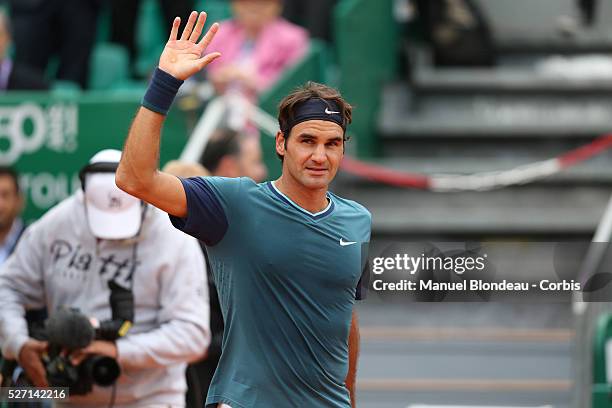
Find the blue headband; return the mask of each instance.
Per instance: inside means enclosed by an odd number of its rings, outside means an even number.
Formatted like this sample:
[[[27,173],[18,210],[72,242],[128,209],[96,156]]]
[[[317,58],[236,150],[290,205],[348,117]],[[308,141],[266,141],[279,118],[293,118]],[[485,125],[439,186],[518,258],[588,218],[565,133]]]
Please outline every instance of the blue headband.
[[[346,132],[346,125],[344,121],[343,113],[338,105],[333,101],[327,100],[320,98],[312,98],[298,104],[294,109],[294,116],[289,118],[284,128],[282,123],[280,124],[281,130],[284,134],[288,135],[294,126],[302,122],[310,120],[320,120],[329,121],[338,124]]]

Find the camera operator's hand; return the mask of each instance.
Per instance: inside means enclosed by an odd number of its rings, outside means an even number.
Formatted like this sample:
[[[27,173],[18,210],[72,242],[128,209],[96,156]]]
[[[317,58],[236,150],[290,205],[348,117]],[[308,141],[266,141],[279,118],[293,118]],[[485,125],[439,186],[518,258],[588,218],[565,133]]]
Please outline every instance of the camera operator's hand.
[[[110,357],[117,359],[118,355],[117,347],[115,343],[110,341],[96,340],[89,344],[86,348],[74,351],[70,356],[72,364],[77,365],[90,355],[102,355]]]
[[[48,343],[46,342],[40,341],[33,339],[29,339],[22,347],[19,353],[18,360],[19,364],[25,371],[32,384],[37,387],[48,387],[45,371],[42,360],[42,355],[47,351]]]

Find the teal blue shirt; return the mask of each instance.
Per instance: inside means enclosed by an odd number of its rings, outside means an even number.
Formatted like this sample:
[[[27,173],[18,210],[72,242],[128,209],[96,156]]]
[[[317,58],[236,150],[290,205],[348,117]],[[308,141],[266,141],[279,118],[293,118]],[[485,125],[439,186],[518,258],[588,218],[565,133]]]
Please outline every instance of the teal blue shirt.
[[[348,368],[348,337],[354,301],[362,295],[361,278],[365,265],[367,243],[370,237],[371,215],[363,206],[328,192],[328,208],[316,214],[304,210],[275,188],[271,182],[257,184],[247,178],[234,179],[230,178],[207,177],[182,179],[187,196],[188,214],[186,219],[170,218],[176,227],[205,242],[217,288],[225,324],[221,357],[209,390],[206,406],[224,403],[236,408],[350,407],[349,395],[344,383]]]

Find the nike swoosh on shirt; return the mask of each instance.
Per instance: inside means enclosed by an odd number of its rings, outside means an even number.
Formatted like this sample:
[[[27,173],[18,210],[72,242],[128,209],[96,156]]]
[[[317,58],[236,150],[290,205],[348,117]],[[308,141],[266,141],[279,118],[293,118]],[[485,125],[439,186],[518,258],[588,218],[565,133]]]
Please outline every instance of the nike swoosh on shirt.
[[[343,238],[340,238],[340,242],[339,242],[341,246],[346,246],[354,244],[356,244],[356,242],[354,241],[344,241]]]
[[[325,113],[329,115],[334,114],[338,114],[341,112],[334,111],[330,111],[329,108],[325,108]]]

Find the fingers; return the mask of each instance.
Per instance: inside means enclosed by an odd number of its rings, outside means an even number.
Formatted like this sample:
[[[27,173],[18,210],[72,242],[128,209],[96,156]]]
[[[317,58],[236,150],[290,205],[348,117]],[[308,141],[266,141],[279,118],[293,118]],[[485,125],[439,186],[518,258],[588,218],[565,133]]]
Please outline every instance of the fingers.
[[[35,386],[42,387],[46,387],[47,385],[46,376],[41,357],[48,347],[48,342],[40,341],[33,339],[29,339],[23,346],[19,352],[18,361],[20,365],[24,368],[29,378]]]
[[[205,12],[201,12],[198,17],[197,22],[194,29],[189,38],[189,41],[193,42],[197,42],[203,30],[205,23],[207,15]]]
[[[28,339],[19,352],[18,359],[19,362],[26,361],[33,355],[38,357],[44,353],[47,349],[48,343],[43,341],[39,341],[32,338]]]
[[[31,358],[27,363],[23,365],[24,370],[25,370],[28,377],[31,381],[36,387],[48,387],[45,370],[41,360],[37,358]]]
[[[174,21],[173,22],[170,34],[169,41],[173,41],[177,39],[178,31],[180,24],[180,17],[175,17]]]
[[[70,360],[72,364],[76,366],[80,364],[86,357],[89,354],[84,350],[77,350],[70,355]]]
[[[202,69],[210,63],[217,58],[221,56],[221,53],[217,52],[213,52],[215,53],[208,54],[201,58],[197,60],[198,62],[199,67],[200,71]]]
[[[90,355],[93,354],[98,354],[99,352],[96,347],[97,341],[94,341],[84,348],[75,350],[71,353],[69,357],[72,364],[76,366],[78,365]]]
[[[32,380],[37,387],[48,387],[45,370],[40,360],[36,360],[32,366],[32,376],[33,376]]]
[[[198,44],[200,46],[204,49],[206,49],[214,37],[217,32],[219,28],[219,24],[218,23],[214,23],[210,28],[208,31]]]
[[[41,341],[35,340],[34,347],[37,351],[43,352],[47,351],[48,347],[48,342],[46,341]]]
[[[181,36],[180,40],[188,40],[189,38],[195,23],[198,15],[196,11],[192,11],[190,15],[186,25]]]

